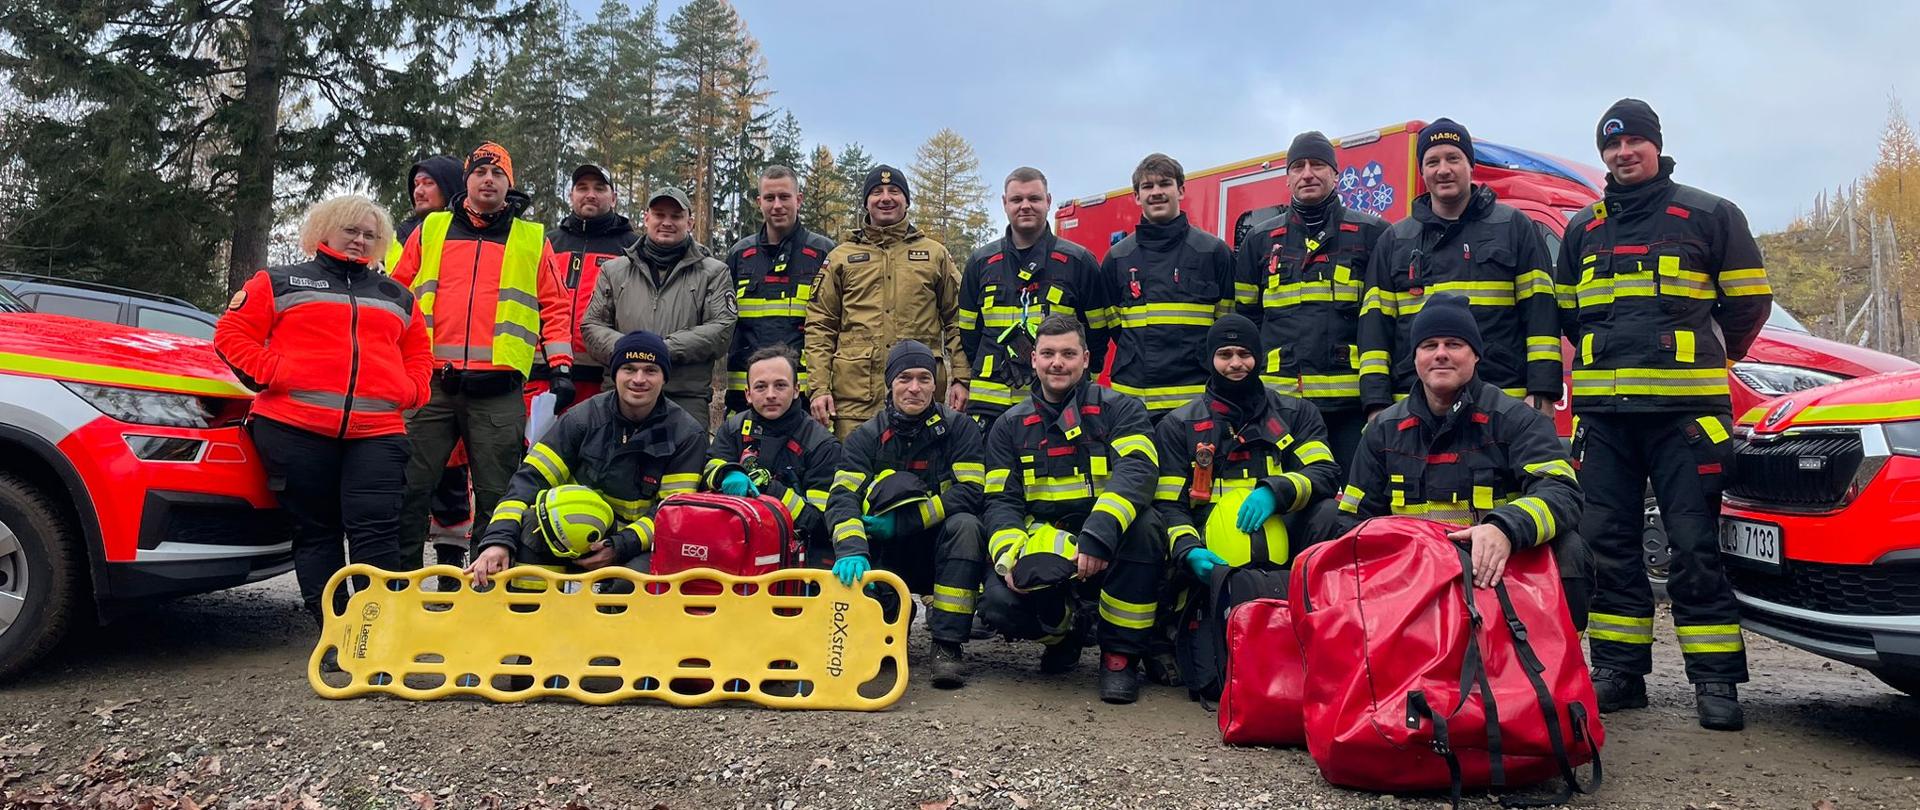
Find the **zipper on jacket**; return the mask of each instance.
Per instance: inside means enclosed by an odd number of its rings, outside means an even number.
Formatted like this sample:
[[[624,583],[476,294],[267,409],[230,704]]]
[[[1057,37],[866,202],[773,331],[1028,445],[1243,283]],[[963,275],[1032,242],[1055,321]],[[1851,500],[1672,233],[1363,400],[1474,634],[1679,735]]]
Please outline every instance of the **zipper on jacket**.
[[[352,274],[347,273],[346,280],[350,311],[350,369],[342,405],[343,411],[338,439],[346,439],[349,427],[360,360],[360,352],[357,327],[358,315],[357,297],[354,293]]]
[[[474,321],[472,309],[477,285],[480,259],[483,252],[484,234],[476,231],[473,263],[470,272],[467,308],[464,316],[467,335],[463,342],[463,372],[472,367],[471,346]],[[496,284],[496,301],[498,300],[498,284]],[[504,270],[504,244],[503,246],[503,272]],[[509,223],[509,233],[511,228],[511,223]]]

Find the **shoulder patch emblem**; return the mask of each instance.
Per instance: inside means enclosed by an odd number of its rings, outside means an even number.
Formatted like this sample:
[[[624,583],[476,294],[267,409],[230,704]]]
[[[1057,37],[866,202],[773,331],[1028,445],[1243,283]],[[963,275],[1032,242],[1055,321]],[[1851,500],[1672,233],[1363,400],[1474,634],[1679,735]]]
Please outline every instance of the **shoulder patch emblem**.
[[[325,279],[317,280],[294,276],[288,277],[288,285],[313,289],[330,289],[330,283]]]
[[[247,299],[247,292],[243,289],[235,293],[230,300],[227,306],[227,310],[236,310],[243,307]]]
[[[916,261],[925,261],[930,259],[930,251],[926,250],[908,250],[908,259]]]
[[[870,254],[865,252],[849,255],[846,260],[849,263],[858,263],[870,261]]]

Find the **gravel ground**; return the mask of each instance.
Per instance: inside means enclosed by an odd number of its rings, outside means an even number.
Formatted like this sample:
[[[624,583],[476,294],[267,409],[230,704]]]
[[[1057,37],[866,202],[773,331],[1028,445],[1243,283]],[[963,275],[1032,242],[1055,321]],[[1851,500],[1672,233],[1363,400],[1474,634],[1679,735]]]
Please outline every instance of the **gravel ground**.
[[[313,641],[289,576],[248,588],[171,603],[78,639],[33,675],[0,690],[0,807],[249,808],[846,808],[1327,808],[1444,807],[1443,801],[1352,792],[1324,784],[1304,751],[1223,748],[1210,716],[1175,690],[1150,685],[1134,707],[1104,706],[1094,695],[1093,653],[1070,676],[1043,679],[1033,671],[1038,648],[993,641],[972,644],[973,682],[956,693],[914,684],[901,702],[883,713],[790,713],[744,707],[677,709],[654,704],[591,707],[562,702],[497,705],[468,701],[413,703],[381,698],[327,701],[313,695],[301,671]],[[1678,679],[1679,657],[1663,619],[1650,709],[1607,717],[1606,784],[1573,806],[1636,808],[1920,808],[1920,701],[1901,696],[1864,673],[1752,636],[1754,682],[1743,689],[1750,727],[1737,735],[1704,731],[1694,723],[1690,690]],[[916,662],[925,641],[916,629]]]

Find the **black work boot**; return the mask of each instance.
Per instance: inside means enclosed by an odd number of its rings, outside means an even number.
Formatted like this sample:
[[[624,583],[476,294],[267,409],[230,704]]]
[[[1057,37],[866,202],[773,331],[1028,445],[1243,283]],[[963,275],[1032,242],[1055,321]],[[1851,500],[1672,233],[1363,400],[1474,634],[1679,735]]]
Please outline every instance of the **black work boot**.
[[[1744,712],[1738,701],[1736,685],[1731,683],[1698,683],[1694,685],[1696,694],[1696,706],[1699,722],[1702,727],[1711,730],[1738,731],[1744,729]]]
[[[1100,699],[1109,704],[1131,704],[1137,700],[1139,689],[1139,675],[1132,657],[1124,654],[1102,652],[1102,670],[1099,683]]]
[[[956,689],[966,686],[966,670],[960,645],[949,642],[934,641],[932,645],[932,684],[938,689]]]
[[[1603,713],[1647,707],[1648,701],[1644,676],[1605,667],[1595,667],[1590,676],[1595,689],[1599,711]]]
[[[1143,662],[1146,678],[1157,684],[1172,687],[1179,687],[1184,684],[1173,653],[1159,652],[1147,656]]]
[[[1070,639],[1060,642],[1046,645],[1040,661],[1039,671],[1044,674],[1060,674],[1072,671],[1077,666],[1082,648],[1077,640]]]

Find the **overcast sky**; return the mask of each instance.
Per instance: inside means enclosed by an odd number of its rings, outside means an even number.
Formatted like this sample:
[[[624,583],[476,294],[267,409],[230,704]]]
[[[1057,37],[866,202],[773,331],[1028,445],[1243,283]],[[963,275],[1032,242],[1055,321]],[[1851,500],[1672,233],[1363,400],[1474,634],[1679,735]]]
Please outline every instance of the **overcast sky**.
[[[1047,172],[1057,201],[1124,186],[1134,163],[1150,151],[1166,151],[1192,170],[1282,149],[1300,129],[1319,129],[1332,136],[1408,120],[1453,117],[1479,137],[1598,164],[1592,133],[1602,110],[1622,95],[1646,99],[1662,117],[1666,152],[1678,161],[1677,178],[1736,201],[1760,231],[1780,229],[1820,191],[1864,174],[1873,162],[1891,93],[1920,110],[1920,2],[1547,3],[1099,2],[1092,0],[965,0],[961,2],[734,0],[765,53],[777,105],[795,111],[809,144],[859,142],[878,159],[905,167],[917,145],[938,128],[953,127],[976,145],[990,187],[1021,163]]]

